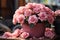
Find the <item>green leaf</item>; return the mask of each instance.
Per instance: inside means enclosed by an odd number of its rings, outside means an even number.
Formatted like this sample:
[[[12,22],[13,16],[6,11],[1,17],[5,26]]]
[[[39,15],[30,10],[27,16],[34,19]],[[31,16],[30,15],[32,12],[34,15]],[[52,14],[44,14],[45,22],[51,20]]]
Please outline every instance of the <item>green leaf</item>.
[[[34,26],[34,24],[32,22],[30,25],[30,28],[33,28]]]

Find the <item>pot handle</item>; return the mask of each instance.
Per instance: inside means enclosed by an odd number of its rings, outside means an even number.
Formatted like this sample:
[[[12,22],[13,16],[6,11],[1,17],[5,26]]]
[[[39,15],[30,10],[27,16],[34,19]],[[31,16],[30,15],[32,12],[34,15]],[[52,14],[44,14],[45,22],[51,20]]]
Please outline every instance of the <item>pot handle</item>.
[[[11,29],[7,26],[1,23],[0,24],[0,31],[7,32],[11,32]]]

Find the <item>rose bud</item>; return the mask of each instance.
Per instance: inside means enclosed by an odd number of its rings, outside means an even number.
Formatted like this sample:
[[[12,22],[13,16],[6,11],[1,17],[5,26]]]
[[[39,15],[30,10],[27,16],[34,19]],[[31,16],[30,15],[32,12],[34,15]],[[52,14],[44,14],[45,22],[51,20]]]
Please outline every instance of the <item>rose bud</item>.
[[[20,36],[21,38],[25,38],[29,37],[29,33],[25,32],[23,32]]]

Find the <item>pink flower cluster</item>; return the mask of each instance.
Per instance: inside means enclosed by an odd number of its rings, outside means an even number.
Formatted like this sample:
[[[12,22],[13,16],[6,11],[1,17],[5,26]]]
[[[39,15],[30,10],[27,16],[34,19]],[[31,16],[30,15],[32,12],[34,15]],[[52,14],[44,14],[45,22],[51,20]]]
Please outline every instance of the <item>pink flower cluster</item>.
[[[31,23],[36,24],[38,21],[39,19],[42,23],[44,21],[48,21],[51,25],[53,23],[54,19],[54,12],[50,9],[44,5],[43,4],[33,3],[29,3],[24,6],[19,7],[15,12],[15,14],[13,16],[13,22],[14,24],[19,23],[23,24],[25,21],[25,19],[28,23],[29,25]]]
[[[29,37],[29,33],[25,32],[23,32],[21,28],[21,31],[20,29],[16,29],[13,33],[9,32],[5,32],[2,36],[4,38],[16,38],[20,37],[24,39],[25,38]]]

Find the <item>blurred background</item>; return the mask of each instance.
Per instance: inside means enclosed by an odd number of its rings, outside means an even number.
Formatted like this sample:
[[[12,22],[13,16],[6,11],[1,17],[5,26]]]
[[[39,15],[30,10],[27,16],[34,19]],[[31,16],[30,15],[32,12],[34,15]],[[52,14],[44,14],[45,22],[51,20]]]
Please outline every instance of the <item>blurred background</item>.
[[[54,10],[60,9],[60,0],[0,0],[0,18],[2,15],[3,18],[8,19],[12,19],[12,17],[16,9],[20,6],[22,6],[29,2],[33,2],[31,3],[35,2],[36,3],[40,3],[44,4],[49,7],[53,10],[56,11]]]
[[[16,26],[17,28],[17,25],[13,25],[12,21],[13,15],[16,9],[20,6],[22,6],[30,2],[32,2],[33,4],[33,2],[37,3],[41,3],[47,6],[53,10],[54,11],[60,9],[60,0],[0,0],[0,23],[4,24],[4,27],[6,27],[10,29],[11,30],[13,30]],[[0,27],[1,29],[1,25]],[[19,25],[18,24],[18,26],[19,26]]]

